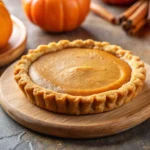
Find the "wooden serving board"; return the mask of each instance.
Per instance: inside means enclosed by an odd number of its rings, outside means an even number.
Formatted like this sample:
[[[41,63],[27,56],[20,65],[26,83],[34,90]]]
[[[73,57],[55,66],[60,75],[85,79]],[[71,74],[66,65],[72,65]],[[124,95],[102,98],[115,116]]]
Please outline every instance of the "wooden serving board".
[[[144,121],[150,117],[150,66],[146,64],[147,73],[147,77],[145,85],[142,91],[134,100],[118,109],[108,112],[99,114],[91,115],[77,116],[65,115],[49,112],[31,104],[21,92],[13,78],[13,64],[4,72],[0,80],[0,102],[3,108],[9,116],[22,125],[33,130],[46,134],[62,137],[73,138],[90,138],[106,136],[115,134],[124,131],[133,127],[139,124]]]
[[[24,25],[17,17],[13,16],[11,16],[13,23],[13,29],[12,34],[7,44],[2,48],[0,48],[0,67],[4,66],[12,62],[13,61],[23,53],[25,49],[26,44],[26,40],[27,36],[26,29]]]

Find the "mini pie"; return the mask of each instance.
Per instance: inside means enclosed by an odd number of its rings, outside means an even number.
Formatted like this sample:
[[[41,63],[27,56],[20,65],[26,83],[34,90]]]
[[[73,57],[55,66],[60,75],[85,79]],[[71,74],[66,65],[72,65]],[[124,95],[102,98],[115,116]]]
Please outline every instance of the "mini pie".
[[[146,71],[144,67],[144,63],[141,61],[139,57],[132,55],[130,51],[124,50],[120,47],[115,45],[111,45],[106,42],[99,42],[91,40],[81,41],[83,40],[76,40],[72,42],[65,40],[63,40],[57,43],[51,43],[48,45],[43,45],[39,46],[34,50],[30,50],[28,54],[22,57],[20,61],[15,65],[14,74],[15,79],[20,88],[30,102],[44,109],[54,112],[68,114],[74,114],[78,115],[83,114],[88,114],[99,113],[112,110],[117,108],[131,101],[141,90],[143,86],[145,79],[146,75]]]

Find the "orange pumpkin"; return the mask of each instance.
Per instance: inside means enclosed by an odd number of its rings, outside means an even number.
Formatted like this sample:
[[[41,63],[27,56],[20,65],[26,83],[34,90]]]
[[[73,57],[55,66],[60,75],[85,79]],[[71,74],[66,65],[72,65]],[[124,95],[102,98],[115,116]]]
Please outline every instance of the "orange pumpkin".
[[[4,47],[7,43],[11,35],[12,31],[12,21],[9,13],[4,5],[1,0],[0,1],[0,48]]]
[[[83,22],[89,11],[90,1],[91,0],[23,0],[23,6],[26,13],[29,19],[35,24],[39,26],[43,29],[47,31],[53,32],[57,32],[70,31],[79,27],[82,22]]]

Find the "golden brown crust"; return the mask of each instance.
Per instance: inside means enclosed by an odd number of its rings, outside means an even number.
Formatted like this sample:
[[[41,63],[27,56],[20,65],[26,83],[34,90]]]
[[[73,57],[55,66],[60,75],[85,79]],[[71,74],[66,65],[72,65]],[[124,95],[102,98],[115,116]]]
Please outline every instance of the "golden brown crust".
[[[14,74],[15,79],[18,84],[20,88],[30,101],[34,104],[42,108],[55,112],[67,114],[74,114],[78,115],[83,114],[90,114],[103,112],[107,111],[112,110],[119,107],[132,100],[132,98],[136,96],[141,90],[143,86],[145,79],[146,75],[146,71],[144,67],[144,63],[140,59],[139,57],[132,55],[130,51],[124,50],[120,47],[115,45],[111,45],[106,42],[98,42],[91,40],[81,41],[83,40],[76,40],[72,42],[65,40],[55,43],[51,43],[48,45],[40,45],[37,49],[29,51],[29,53],[21,58],[21,60],[15,65]],[[33,83],[28,74],[29,68],[33,62],[44,54],[60,50],[67,48],[76,48],[78,47],[83,48],[98,49],[106,51],[122,59],[128,63],[132,70],[131,77],[130,81],[125,84],[117,90],[111,90],[103,93],[86,96],[75,96],[67,94],[60,93],[46,89],[37,85]]]

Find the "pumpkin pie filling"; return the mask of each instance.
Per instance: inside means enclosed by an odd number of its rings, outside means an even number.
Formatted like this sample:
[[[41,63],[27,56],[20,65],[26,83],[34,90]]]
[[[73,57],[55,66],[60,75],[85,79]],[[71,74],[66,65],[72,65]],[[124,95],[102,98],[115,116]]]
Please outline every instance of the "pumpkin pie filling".
[[[29,75],[32,81],[38,85],[56,92],[79,96],[83,96],[100,93],[108,91],[117,89],[130,80],[131,74],[131,69],[129,65],[124,61],[117,57],[107,52],[101,50],[82,48],[68,48],[60,51],[54,52],[49,53],[42,56],[34,62],[31,65],[29,69]]]
[[[63,40],[57,43],[53,42],[47,45],[39,45],[35,50],[30,50],[28,54],[22,57],[20,61],[15,65],[14,72],[14,77],[18,85],[24,94],[31,103],[49,111],[60,113],[69,114],[74,114],[78,115],[83,114],[91,114],[104,112],[112,110],[122,106],[131,101],[137,95],[138,95],[142,88],[146,77],[146,71],[144,67],[144,63],[140,59],[139,57],[135,56],[129,51],[124,49],[119,46],[110,44],[106,42],[101,42],[90,40],[76,40],[71,42],[66,40]]]

